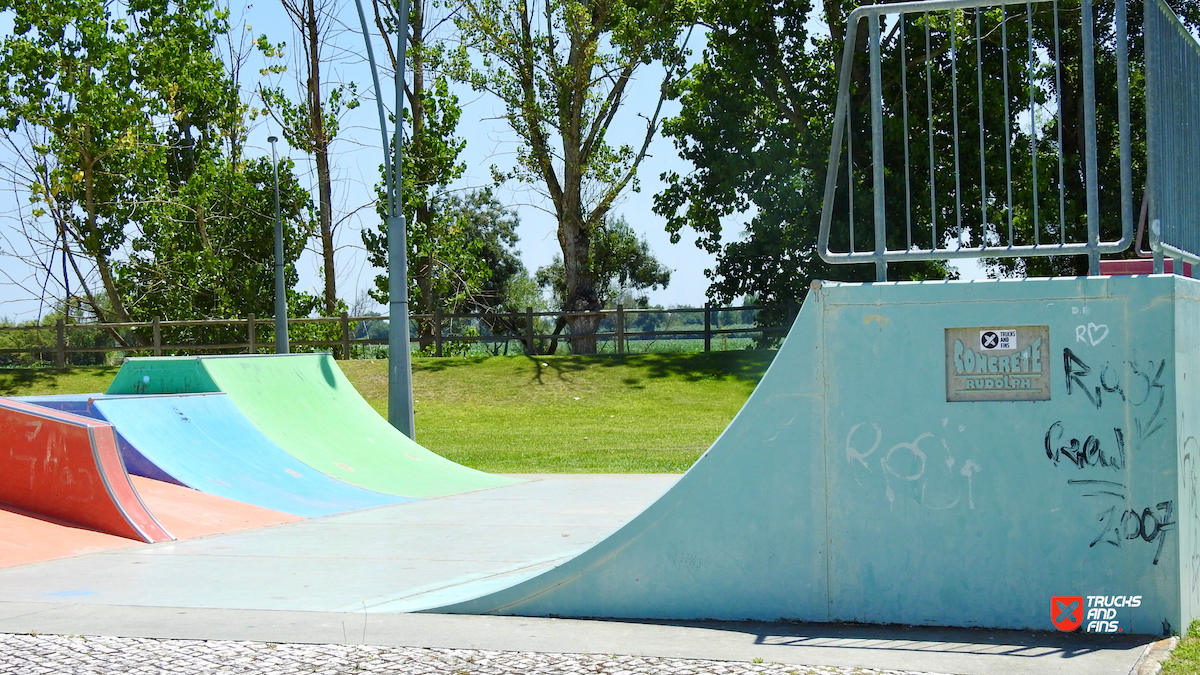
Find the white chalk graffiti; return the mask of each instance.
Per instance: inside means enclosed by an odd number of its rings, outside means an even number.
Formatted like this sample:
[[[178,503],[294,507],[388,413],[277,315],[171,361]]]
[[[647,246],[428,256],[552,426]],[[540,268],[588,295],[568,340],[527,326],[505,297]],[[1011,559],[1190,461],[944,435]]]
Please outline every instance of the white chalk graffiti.
[[[1189,521],[1191,548],[1190,562],[1191,582],[1190,589],[1194,599],[1200,602],[1200,547],[1200,503],[1197,498],[1196,456],[1200,449],[1200,444],[1194,436],[1190,436],[1185,439],[1183,446],[1183,455],[1181,472],[1186,500],[1186,513]],[[1181,427],[1183,417],[1181,414]]]
[[[1089,322],[1087,325],[1081,324],[1075,327],[1076,342],[1082,342],[1091,346],[1096,346],[1104,340],[1109,334],[1109,327],[1105,324],[1097,324]]]
[[[934,462],[931,470],[928,450],[921,448],[921,443],[937,437],[932,433],[926,432],[918,435],[911,441],[904,441],[894,444],[878,457],[878,465],[884,481],[884,492],[890,507],[894,509],[897,495],[893,485],[914,484],[913,498],[923,507],[933,510],[944,510],[956,507],[960,504],[965,481],[968,508],[974,509],[973,490],[973,476],[983,468],[973,460],[967,460],[955,471],[956,460],[944,438],[940,439],[940,447],[946,458],[940,463]],[[879,425],[871,423],[875,436],[869,450],[861,453],[854,445],[855,434],[866,424],[857,424],[850,429],[845,444],[846,459],[852,466],[856,463],[869,473],[874,473],[873,462],[866,461],[878,451],[883,440],[883,432]]]

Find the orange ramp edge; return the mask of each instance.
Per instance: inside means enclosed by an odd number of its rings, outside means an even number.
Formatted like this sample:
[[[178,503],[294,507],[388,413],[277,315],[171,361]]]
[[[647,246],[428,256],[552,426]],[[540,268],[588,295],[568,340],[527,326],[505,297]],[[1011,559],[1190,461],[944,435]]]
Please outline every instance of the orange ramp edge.
[[[0,399],[0,502],[16,509],[113,535],[150,543],[167,541],[173,538],[145,507],[131,483],[122,462],[111,425],[76,415],[6,399]]]
[[[157,520],[179,539],[184,539],[224,533],[304,520],[303,517],[252,505],[177,485],[138,476],[131,476],[132,481],[143,501]]]
[[[130,476],[133,486],[153,516],[181,540],[190,538],[256,528],[304,519],[297,516],[250,505],[201,492],[188,488],[137,476]],[[138,541],[0,508],[0,568],[139,546]]]
[[[0,568],[53,559],[132,547],[140,545],[136,540],[81,528],[11,511],[0,509]]]

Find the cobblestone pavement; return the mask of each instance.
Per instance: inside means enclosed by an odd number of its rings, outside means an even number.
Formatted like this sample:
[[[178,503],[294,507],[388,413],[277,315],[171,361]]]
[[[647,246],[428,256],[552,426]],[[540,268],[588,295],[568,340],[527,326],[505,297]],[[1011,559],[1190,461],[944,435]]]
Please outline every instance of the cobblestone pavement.
[[[674,675],[695,674],[732,675],[922,675],[908,671],[799,666],[597,654],[572,654],[318,644],[282,644],[251,642],[13,634],[0,634],[0,672],[26,675],[73,674],[88,675],[170,673],[186,675],[252,673],[259,675],[317,674],[478,675],[536,674],[555,675]]]

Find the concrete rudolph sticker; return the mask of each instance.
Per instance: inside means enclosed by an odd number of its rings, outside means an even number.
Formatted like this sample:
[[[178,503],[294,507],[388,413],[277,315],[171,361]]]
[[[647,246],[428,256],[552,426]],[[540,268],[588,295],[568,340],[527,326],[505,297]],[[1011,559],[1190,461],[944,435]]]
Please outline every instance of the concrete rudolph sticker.
[[[946,401],[1022,401],[1050,399],[1049,326],[1001,326],[995,327],[945,328],[946,367]]]

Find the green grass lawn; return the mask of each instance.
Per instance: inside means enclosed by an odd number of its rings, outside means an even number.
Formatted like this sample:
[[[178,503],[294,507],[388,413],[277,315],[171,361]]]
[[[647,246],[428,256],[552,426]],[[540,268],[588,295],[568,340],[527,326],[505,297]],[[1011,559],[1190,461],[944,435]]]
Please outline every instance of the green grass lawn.
[[[687,469],[725,428],[751,392],[775,353],[770,350],[679,354],[414,359],[413,368],[417,439],[422,445],[457,462],[491,472],[606,472],[627,473],[680,472]],[[382,415],[386,409],[386,361],[354,361],[341,363],[349,379]]]
[[[453,460],[489,472],[538,473],[604,472],[623,473],[680,472],[687,469],[725,428],[747,398],[775,354],[772,350],[703,353],[537,357],[418,358],[413,361],[417,440],[426,447]],[[93,368],[0,370],[0,396],[103,392],[115,376],[117,368]],[[339,361],[344,373],[378,412],[386,414],[387,361]]]
[[[1163,663],[1162,675],[1195,675],[1200,673],[1200,621],[1193,622],[1186,636],[1181,636],[1181,640],[1172,653],[1171,658]]]

